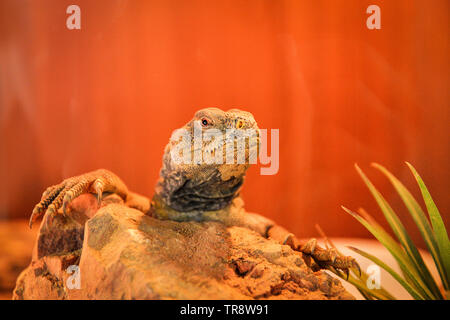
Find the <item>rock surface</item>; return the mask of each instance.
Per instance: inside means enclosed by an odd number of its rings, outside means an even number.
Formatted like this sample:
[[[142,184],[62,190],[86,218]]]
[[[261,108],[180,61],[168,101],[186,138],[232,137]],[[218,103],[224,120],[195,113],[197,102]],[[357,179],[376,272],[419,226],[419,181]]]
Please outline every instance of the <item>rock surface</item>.
[[[46,216],[41,225],[33,253],[32,263],[19,276],[13,295],[13,299],[354,299],[345,291],[340,282],[324,272],[312,272],[303,261],[301,254],[249,230],[238,227],[227,228],[219,223],[178,222],[157,220],[124,205],[118,197],[112,195],[102,202],[103,207],[97,211],[95,199],[92,195],[84,195],[73,202],[69,219],[58,214],[51,222]],[[72,272],[78,268],[78,274]]]

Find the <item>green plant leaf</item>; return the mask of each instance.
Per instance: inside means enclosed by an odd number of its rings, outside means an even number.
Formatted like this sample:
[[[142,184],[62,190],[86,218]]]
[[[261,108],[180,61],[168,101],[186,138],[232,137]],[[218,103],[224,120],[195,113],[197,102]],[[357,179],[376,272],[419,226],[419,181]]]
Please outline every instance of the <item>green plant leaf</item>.
[[[407,254],[407,258],[412,262],[411,266],[419,276],[422,282],[427,285],[422,288],[426,291],[430,291],[432,298],[443,299],[442,295],[438,287],[426,266],[419,252],[409,236],[406,230],[398,217],[395,213],[392,208],[359,167],[355,163],[355,168],[371,192],[382,211],[388,223]]]
[[[364,251],[354,247],[347,247],[364,257],[370,260],[379,266],[384,269],[395,279],[403,286],[414,299],[418,300],[422,299],[422,298],[418,292],[411,286],[396,272],[391,268],[376,257]]]
[[[373,227],[378,228],[379,232],[382,233],[385,238],[390,239],[391,242],[395,245],[397,245],[397,242],[385,231],[384,230],[382,226],[378,224],[374,218],[363,209],[361,208],[357,210],[359,214],[360,213],[362,217],[366,219]],[[404,277],[406,282],[410,283],[411,285],[415,285],[415,284],[414,280],[409,278],[407,273],[401,268],[402,274]]]
[[[421,207],[406,187],[393,175],[384,167],[375,163],[371,165],[381,171],[390,181],[398,193],[410,213],[418,228],[434,260],[437,268],[442,279],[445,275],[445,271],[434,234],[428,221]],[[433,277],[426,266],[422,261],[424,267],[423,270],[429,277]]]
[[[387,290],[382,287],[379,289],[368,289],[366,283],[368,276],[366,275],[365,279],[356,277],[358,276],[349,275],[348,280],[346,275],[339,271],[333,268],[328,269],[342,279],[350,283],[357,288],[361,295],[367,299],[374,300],[374,299],[383,300],[398,300],[394,296],[390,294]]]
[[[395,300],[397,299],[384,289],[370,289],[366,287],[366,282],[352,275],[351,274],[348,278],[339,271],[335,269],[329,269],[331,271],[344,280],[350,283],[357,288],[360,293],[367,299],[374,300],[372,299],[385,300]]]
[[[433,295],[427,288],[420,278],[415,267],[413,263],[397,243],[389,236],[387,234],[383,229],[373,225],[368,222],[357,214],[346,208],[342,206],[345,211],[356,219],[389,251],[396,260],[403,273],[407,274],[408,278],[411,282],[410,284],[416,289],[424,299],[433,299]]]
[[[446,291],[450,291],[450,243],[448,235],[442,218],[439,211],[432,198],[424,182],[414,167],[410,163],[406,162],[407,165],[411,171],[415,178],[418,184],[420,189],[430,218],[438,248],[439,254],[440,259],[443,270],[442,275],[440,270],[440,272],[444,287]]]

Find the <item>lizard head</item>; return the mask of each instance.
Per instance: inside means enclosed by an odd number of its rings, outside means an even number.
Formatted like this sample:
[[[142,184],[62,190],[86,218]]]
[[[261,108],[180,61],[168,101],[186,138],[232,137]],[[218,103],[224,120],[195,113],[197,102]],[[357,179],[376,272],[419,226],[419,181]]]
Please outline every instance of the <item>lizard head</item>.
[[[191,142],[193,152],[201,152],[202,156],[201,164],[218,164],[235,165],[249,164],[256,160],[259,144],[259,130],[256,121],[251,113],[237,109],[231,109],[226,111],[216,108],[205,108],[196,112],[192,120],[187,123],[184,128],[190,132],[191,137],[197,138],[197,144],[193,138]]]
[[[156,190],[156,194],[165,204],[178,212],[202,212],[210,210],[217,210],[225,207],[238,195],[247,170],[252,163],[256,163],[259,149],[259,130],[252,113],[236,109],[225,111],[215,108],[206,108],[196,112],[193,118],[181,128],[174,132],[165,150],[160,177]]]

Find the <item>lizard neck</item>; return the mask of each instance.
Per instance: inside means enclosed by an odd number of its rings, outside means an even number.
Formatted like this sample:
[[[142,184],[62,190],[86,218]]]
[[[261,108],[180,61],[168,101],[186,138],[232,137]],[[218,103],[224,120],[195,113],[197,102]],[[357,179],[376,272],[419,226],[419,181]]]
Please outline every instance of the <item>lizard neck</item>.
[[[185,221],[215,221],[227,224],[228,225],[234,225],[240,218],[244,212],[244,203],[241,197],[236,197],[228,204],[225,207],[218,210],[198,211],[183,212],[175,210],[167,205],[165,201],[157,194],[152,197],[150,212],[151,216],[163,220],[169,220],[182,222]]]
[[[159,178],[155,191],[155,202],[160,210],[159,216],[169,215],[172,220],[195,220],[200,221],[209,212],[215,212],[224,209],[232,203],[233,199],[239,196],[239,192],[244,180],[245,173],[249,166],[248,164],[238,165],[220,164],[222,165],[198,165],[174,166],[166,156]],[[168,211],[163,214],[161,210]]]
[[[179,212],[198,212],[213,211],[222,209],[229,205],[232,200],[239,195],[239,192],[244,181],[244,175],[233,175],[227,176],[218,168],[214,166],[207,167],[203,166],[195,170],[198,172],[191,171],[189,175],[183,171],[167,172],[163,169],[161,172],[161,177],[157,185],[156,193],[166,204],[166,205]]]

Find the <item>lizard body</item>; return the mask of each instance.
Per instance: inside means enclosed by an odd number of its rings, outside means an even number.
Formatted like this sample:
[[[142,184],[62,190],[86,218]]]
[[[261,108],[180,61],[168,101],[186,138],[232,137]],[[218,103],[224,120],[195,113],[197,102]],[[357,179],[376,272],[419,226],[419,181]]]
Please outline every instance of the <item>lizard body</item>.
[[[203,156],[207,155],[215,159],[215,162],[198,161],[184,162],[175,161],[174,154],[178,155],[178,148],[182,142],[187,143],[182,139],[171,139],[164,151],[162,167],[152,200],[144,197],[135,197],[118,176],[108,170],[102,169],[66,179],[59,184],[50,187],[43,193],[41,201],[36,205],[30,219],[30,228],[34,221],[45,213],[52,215],[62,211],[65,215],[67,205],[80,194],[90,192],[96,194],[100,205],[103,192],[115,193],[122,197],[128,205],[138,209],[158,219],[168,219],[176,221],[217,221],[230,226],[241,226],[256,231],[264,237],[270,237],[290,246],[295,250],[302,252],[308,258],[312,258],[315,263],[311,266],[317,269],[332,267],[343,270],[348,274],[348,269],[354,267],[360,269],[354,258],[339,255],[334,249],[324,249],[318,246],[315,239],[303,243],[283,228],[263,216],[245,211],[242,200],[239,195],[250,161],[251,154],[258,151],[259,142],[258,127],[252,113],[235,109],[224,111],[217,108],[207,108],[197,112],[192,119],[182,129],[189,134],[188,149],[184,148],[192,155],[200,151]],[[234,141],[224,134],[227,130],[231,132],[236,129],[240,129],[255,132],[256,144],[246,143],[244,149],[238,150]],[[224,133],[223,141],[214,138],[194,142],[196,130],[201,130],[201,137],[209,132]],[[224,148],[227,143],[232,143],[232,158],[227,160],[227,155]],[[237,151],[245,152],[244,161],[237,161],[239,156]]]

